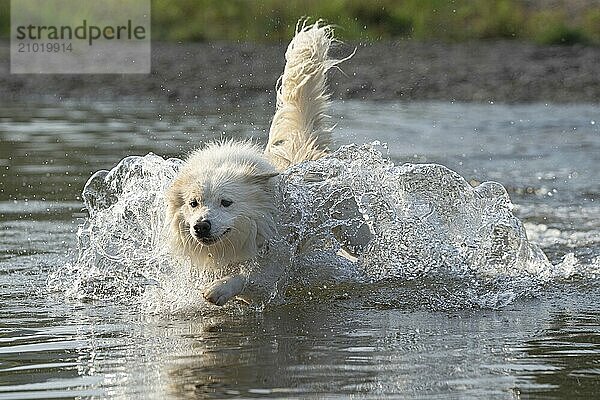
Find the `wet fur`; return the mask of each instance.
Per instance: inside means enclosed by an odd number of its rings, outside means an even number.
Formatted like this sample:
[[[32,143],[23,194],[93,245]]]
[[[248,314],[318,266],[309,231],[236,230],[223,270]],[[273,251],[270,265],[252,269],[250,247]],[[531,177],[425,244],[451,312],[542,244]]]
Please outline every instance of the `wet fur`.
[[[272,199],[269,179],[277,175],[277,171],[263,156],[259,148],[248,143],[228,141],[219,143],[212,143],[190,155],[174,180],[168,192],[168,206],[167,213],[170,224],[172,246],[179,254],[190,257],[193,264],[206,268],[222,268],[254,257],[260,249],[276,232],[273,216],[275,212]],[[232,229],[223,239],[212,245],[204,245],[193,237],[189,227],[202,218],[209,218],[216,225],[217,234],[221,234],[227,229]],[[233,203],[227,210],[218,203],[223,198],[232,199]],[[188,205],[194,199],[202,204],[194,209]]]
[[[331,141],[331,128],[326,124],[329,98],[326,88],[326,72],[343,60],[330,59],[327,53],[334,40],[332,28],[317,21],[314,25],[300,25],[286,52],[286,64],[277,89],[277,109],[273,119],[265,152],[250,143],[230,141],[210,144],[194,152],[188,157],[167,193],[167,216],[170,226],[172,248],[175,253],[188,258],[196,267],[224,272],[225,277],[211,284],[204,292],[205,299],[220,306],[235,296],[244,298],[244,294],[253,291],[248,286],[256,283],[257,277],[244,276],[239,273],[237,265],[254,257],[277,234],[276,213],[271,192],[274,178],[278,171],[305,160],[318,159],[328,152]],[[194,236],[193,225],[204,218],[209,219],[219,240],[215,244],[205,245]],[[224,199],[234,202],[230,207],[223,207],[220,202]],[[263,279],[273,272],[263,270]],[[199,206],[191,207],[192,201],[197,201]]]

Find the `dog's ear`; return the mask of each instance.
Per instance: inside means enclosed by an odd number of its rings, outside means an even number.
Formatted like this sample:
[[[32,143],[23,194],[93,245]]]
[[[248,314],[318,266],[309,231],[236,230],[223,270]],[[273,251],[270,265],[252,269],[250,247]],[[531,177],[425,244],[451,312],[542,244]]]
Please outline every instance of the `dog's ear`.
[[[246,179],[246,183],[247,182],[251,184],[264,184],[268,183],[269,180],[274,177],[279,176],[279,173],[275,172],[274,173],[256,174],[249,175]]]

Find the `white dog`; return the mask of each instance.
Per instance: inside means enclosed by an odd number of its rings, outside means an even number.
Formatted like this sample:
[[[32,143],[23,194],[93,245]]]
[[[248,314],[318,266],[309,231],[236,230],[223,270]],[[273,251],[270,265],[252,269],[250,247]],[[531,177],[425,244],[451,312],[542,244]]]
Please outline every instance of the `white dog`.
[[[222,305],[235,296],[249,300],[252,287],[260,279],[240,272],[239,265],[257,256],[262,248],[278,234],[272,192],[273,178],[283,169],[305,160],[315,160],[326,154],[331,141],[331,128],[326,125],[329,94],[326,91],[326,72],[343,60],[329,58],[328,51],[334,39],[331,27],[318,22],[312,25],[299,27],[285,54],[286,65],[277,87],[277,109],[271,125],[267,147],[264,152],[250,143],[230,141],[210,144],[192,153],[182,167],[168,191],[168,217],[174,250],[180,254],[191,259],[194,266],[219,272],[226,277],[213,282],[205,291],[203,296],[211,303]]]

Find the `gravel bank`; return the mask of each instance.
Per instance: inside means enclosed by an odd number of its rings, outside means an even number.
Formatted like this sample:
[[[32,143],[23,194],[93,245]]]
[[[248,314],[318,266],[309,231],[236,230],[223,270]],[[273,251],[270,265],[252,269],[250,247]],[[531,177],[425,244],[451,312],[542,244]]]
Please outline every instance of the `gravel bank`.
[[[342,66],[344,74],[336,71],[331,72],[331,82],[334,98],[348,98],[382,100],[436,100],[518,102],[598,102],[600,98],[600,48],[581,46],[545,46],[509,41],[448,44],[403,41],[356,44],[357,54]],[[244,43],[152,43],[152,75],[10,75],[9,70],[9,51],[7,42],[0,42],[0,94],[1,98],[28,100],[39,97],[67,99],[102,99],[135,98],[212,104],[229,103],[241,103],[266,104],[274,98],[274,85],[283,68],[285,45]],[[352,51],[353,45],[345,45],[336,51],[340,54],[347,54]]]

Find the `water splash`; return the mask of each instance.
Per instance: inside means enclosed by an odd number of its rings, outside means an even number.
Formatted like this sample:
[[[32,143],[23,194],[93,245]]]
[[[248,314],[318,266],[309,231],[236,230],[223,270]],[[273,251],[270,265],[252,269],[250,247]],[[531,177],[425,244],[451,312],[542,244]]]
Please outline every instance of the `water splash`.
[[[340,281],[379,285],[382,281],[400,289],[409,282],[416,282],[433,292],[450,306],[502,307],[518,297],[533,295],[545,282],[565,275],[568,268],[553,267],[537,245],[529,242],[523,224],[511,213],[512,205],[504,186],[490,181],[473,188],[458,174],[440,165],[430,164],[406,164],[397,166],[383,157],[376,145],[349,145],[320,160],[302,163],[285,171],[277,184],[274,200],[282,211],[279,223],[288,258],[274,261],[289,263],[290,278],[282,281],[291,286],[321,284],[333,277]],[[186,263],[171,258],[166,245],[165,205],[164,192],[181,164],[181,160],[173,159],[165,160],[153,154],[142,157],[127,157],[110,171],[100,171],[93,175],[84,188],[83,195],[89,217],[78,233],[78,255],[76,261],[51,273],[48,283],[49,289],[64,291],[70,296],[84,298],[140,299],[149,313],[204,307],[200,289],[211,277],[203,275]],[[416,290],[411,301],[418,304],[423,293]],[[283,252],[263,255],[261,262],[278,255]],[[291,288],[277,287],[276,292],[280,294]],[[337,256],[342,251],[346,257]]]
[[[164,217],[164,195],[166,187],[176,173],[181,161],[176,159],[165,160],[153,154],[149,154],[144,157],[131,156],[124,159],[110,171],[102,170],[95,173],[86,184],[82,194],[89,217],[78,229],[77,258],[74,262],[52,272],[48,278],[49,289],[65,291],[68,296],[84,299],[120,299],[138,295],[144,292],[148,286],[157,284],[159,278],[176,267],[170,257],[164,240],[166,229]]]
[[[487,307],[497,307],[511,302],[515,297],[533,293],[538,284],[555,276],[555,270],[538,246],[529,242],[522,224],[511,212],[512,205],[504,187],[498,183],[486,182],[473,188],[458,174],[440,165],[430,164],[406,164],[398,166],[385,159],[374,145],[352,145],[343,147],[330,157],[293,167],[286,175],[287,180],[281,189],[284,194],[282,203],[287,206],[285,215],[303,214],[294,228],[304,236],[325,237],[337,228],[364,236],[367,227],[370,238],[359,251],[358,265],[370,281],[394,278],[402,281],[425,278],[442,280],[459,278],[466,284],[460,289],[469,294],[473,303]],[[348,218],[348,210],[355,209],[359,212]],[[357,242],[355,234],[348,242]]]

